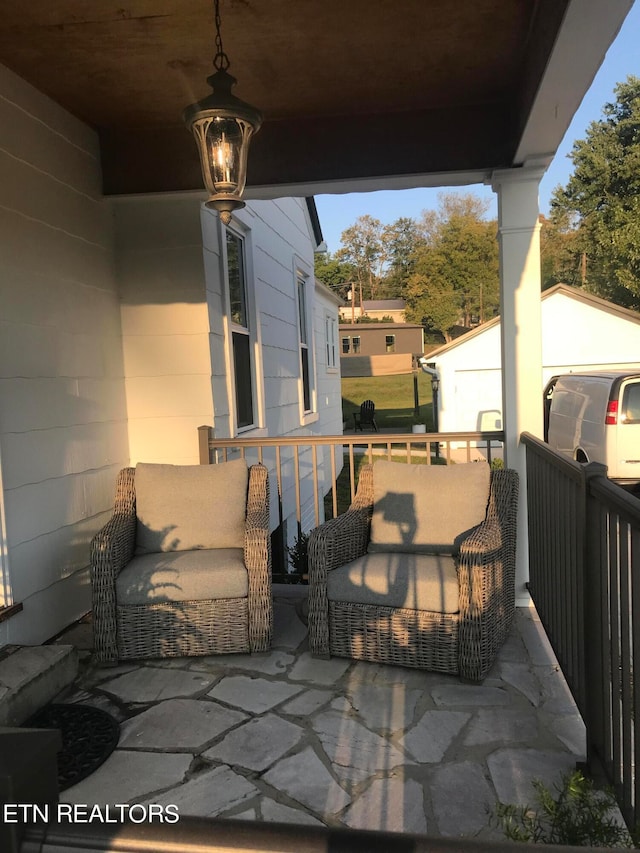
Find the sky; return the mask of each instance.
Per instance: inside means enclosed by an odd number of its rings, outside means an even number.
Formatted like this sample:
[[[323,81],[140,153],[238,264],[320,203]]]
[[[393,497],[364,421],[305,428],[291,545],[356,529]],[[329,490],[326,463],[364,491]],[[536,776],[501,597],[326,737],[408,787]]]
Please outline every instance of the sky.
[[[631,9],[582,103],[577,111],[553,160],[541,182],[539,191],[540,211],[547,215],[552,193],[556,186],[565,184],[573,170],[569,155],[575,140],[584,138],[589,124],[601,117],[604,104],[615,100],[614,87],[631,75],[640,76],[640,0]],[[446,187],[336,195],[316,195],[315,200],[325,241],[331,254],[340,248],[340,234],[354,223],[358,217],[367,214],[379,219],[383,225],[390,224],[402,216],[419,218],[423,210],[437,208],[438,194]],[[497,218],[497,197],[490,187],[479,185],[451,188],[461,192],[472,192],[490,201],[489,216]]]

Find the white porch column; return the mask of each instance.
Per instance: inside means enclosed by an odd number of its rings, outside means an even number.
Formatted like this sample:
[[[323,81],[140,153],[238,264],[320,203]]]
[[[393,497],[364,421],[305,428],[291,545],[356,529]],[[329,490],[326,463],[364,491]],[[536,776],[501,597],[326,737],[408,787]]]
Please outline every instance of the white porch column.
[[[503,419],[505,434],[505,465],[518,471],[521,479],[517,537],[516,604],[526,604],[530,600],[525,585],[529,577],[525,450],[519,441],[520,434],[526,430],[542,438],[543,430],[542,393],[541,296],[538,188],[544,170],[538,167],[495,172],[492,177],[492,187],[498,194],[500,261]]]

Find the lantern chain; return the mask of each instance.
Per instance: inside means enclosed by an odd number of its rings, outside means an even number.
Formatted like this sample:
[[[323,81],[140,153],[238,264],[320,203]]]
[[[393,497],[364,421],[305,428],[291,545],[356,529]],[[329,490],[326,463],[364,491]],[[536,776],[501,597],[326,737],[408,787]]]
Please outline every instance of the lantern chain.
[[[220,0],[214,0],[214,1],[216,36],[215,40],[216,52],[213,63],[217,71],[223,70],[225,71],[229,68],[230,64],[229,58],[223,49],[221,31]]]

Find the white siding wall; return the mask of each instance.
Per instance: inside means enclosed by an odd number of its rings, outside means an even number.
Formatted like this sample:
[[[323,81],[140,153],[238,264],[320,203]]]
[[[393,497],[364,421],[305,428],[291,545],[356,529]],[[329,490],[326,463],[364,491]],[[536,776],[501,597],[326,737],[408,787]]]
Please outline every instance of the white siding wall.
[[[542,347],[543,373],[540,391],[541,407],[543,386],[553,374],[588,370],[640,369],[640,324],[591,305],[560,291],[542,299]],[[434,358],[440,375],[440,431],[477,430],[484,414],[486,428],[493,428],[502,411],[500,336],[500,325],[496,324]]]
[[[249,439],[252,435],[285,436],[342,433],[342,422],[339,370],[328,374],[326,367],[324,319],[325,309],[333,311],[337,319],[337,306],[330,296],[319,297],[313,274],[314,259],[305,200],[297,198],[283,198],[271,201],[249,201],[246,207],[235,214],[234,221],[245,239],[252,320],[256,328],[256,430],[241,433]],[[226,295],[224,291],[220,253],[221,230],[217,216],[204,209],[203,222],[207,299],[210,311],[211,365],[216,437],[229,437],[232,433],[233,387],[228,378],[231,357],[225,332]],[[297,271],[308,277],[307,298],[307,327],[312,340],[313,414],[303,414],[297,302]],[[290,541],[295,533],[295,504],[294,467],[289,454],[283,451],[283,507]],[[303,529],[314,526],[311,454],[303,453],[300,458]],[[278,524],[276,480],[272,476],[272,528]]]
[[[201,201],[193,195],[119,200],[114,203],[119,284],[121,297],[122,327],[131,464],[141,461],[177,464],[198,464],[197,426],[212,422],[211,373],[209,346],[209,313],[206,302],[201,223]]]
[[[7,573],[13,599],[24,604],[23,612],[0,625],[0,642],[39,643],[90,608],[90,589],[88,575],[89,540],[110,513],[116,471],[127,462],[128,454],[118,298],[114,275],[110,208],[102,199],[97,140],[95,134],[7,70],[0,69],[0,441],[7,548]]]

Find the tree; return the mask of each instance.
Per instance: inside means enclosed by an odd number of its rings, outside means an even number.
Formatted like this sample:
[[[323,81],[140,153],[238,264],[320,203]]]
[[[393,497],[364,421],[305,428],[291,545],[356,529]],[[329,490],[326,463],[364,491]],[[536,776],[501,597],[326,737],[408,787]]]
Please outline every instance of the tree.
[[[329,252],[316,254],[315,258],[314,269],[316,277],[328,287],[345,297],[355,277],[355,271],[352,265],[333,256]]]
[[[384,253],[387,264],[385,273],[381,286],[381,293],[388,298],[398,298],[402,296],[403,290],[415,268],[415,260],[416,252],[423,239],[416,221],[409,217],[400,217],[393,223],[384,227],[381,238],[384,245]]]
[[[380,275],[386,258],[382,238],[382,225],[379,220],[369,215],[359,216],[354,225],[343,231],[340,238],[342,246],[334,256],[341,261],[351,265],[354,271],[358,290],[362,298],[374,299],[378,297],[378,290]]]
[[[540,233],[541,281],[543,291],[558,283],[563,283],[578,287],[584,286],[584,256],[578,247],[578,231],[571,225],[570,218],[565,214],[558,214],[552,219],[540,216],[541,229]]]
[[[552,219],[556,222],[564,215],[576,229],[575,254],[579,256],[585,287],[596,294],[628,307],[640,309],[640,78],[631,76],[615,87],[616,102],[604,104],[603,118],[590,124],[585,139],[574,142],[571,155],[574,171],[565,188],[558,187],[553,194],[551,208]]]
[[[415,254],[415,271],[410,277],[405,292],[407,303],[407,319],[441,332],[450,341],[452,327],[458,324],[470,326],[476,316],[480,322],[497,314],[499,306],[499,268],[495,221],[488,221],[483,218],[488,208],[488,203],[471,194],[442,193],[439,197],[439,210],[424,212],[422,224],[424,241]]]

